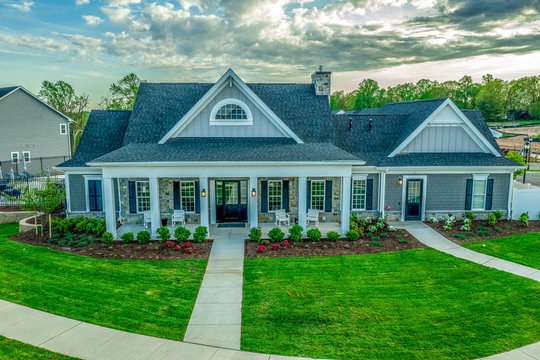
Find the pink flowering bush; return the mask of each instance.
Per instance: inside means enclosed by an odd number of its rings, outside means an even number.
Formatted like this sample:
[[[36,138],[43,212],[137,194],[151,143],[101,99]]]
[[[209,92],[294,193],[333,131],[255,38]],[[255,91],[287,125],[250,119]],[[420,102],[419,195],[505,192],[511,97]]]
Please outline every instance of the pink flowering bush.
[[[265,252],[267,250],[266,246],[262,245],[261,245],[257,247],[257,252]]]
[[[273,244],[271,248],[273,249],[271,250],[275,250],[281,247],[281,245],[279,244]]]
[[[175,245],[175,242],[174,241],[170,241],[170,240],[166,242],[167,247],[170,248]]]
[[[283,247],[288,247],[290,245],[288,240],[284,240],[282,244]]]

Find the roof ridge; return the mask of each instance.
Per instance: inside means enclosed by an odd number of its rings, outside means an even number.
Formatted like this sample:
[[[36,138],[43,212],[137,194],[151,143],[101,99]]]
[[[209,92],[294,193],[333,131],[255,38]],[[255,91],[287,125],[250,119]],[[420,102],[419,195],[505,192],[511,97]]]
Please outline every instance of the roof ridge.
[[[403,104],[415,103],[422,102],[426,102],[439,100],[443,100],[450,99],[447,97],[443,97],[445,98],[434,98],[430,99],[412,100],[408,101],[398,102],[387,103],[382,106],[384,106],[388,105]]]

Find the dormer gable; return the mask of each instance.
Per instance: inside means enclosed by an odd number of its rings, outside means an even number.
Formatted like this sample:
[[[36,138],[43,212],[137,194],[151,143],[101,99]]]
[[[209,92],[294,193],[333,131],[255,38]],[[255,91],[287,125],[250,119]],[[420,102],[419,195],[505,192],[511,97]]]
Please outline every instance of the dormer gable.
[[[262,100],[233,72],[230,68],[206,93],[169,131],[158,143],[163,144],[170,139],[182,137],[277,137],[290,138],[299,143],[303,142]]]

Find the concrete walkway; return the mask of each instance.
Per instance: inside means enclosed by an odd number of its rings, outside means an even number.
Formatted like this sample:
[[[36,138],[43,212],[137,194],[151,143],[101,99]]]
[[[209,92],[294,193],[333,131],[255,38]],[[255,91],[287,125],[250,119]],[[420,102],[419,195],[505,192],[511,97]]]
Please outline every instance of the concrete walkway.
[[[489,267],[538,281],[540,281],[540,270],[484,254],[462,247],[447,239],[442,235],[427,225],[421,222],[407,222],[403,223],[392,223],[392,225],[408,231],[421,242],[428,246],[445,253]]]
[[[240,349],[243,270],[244,246],[245,235],[236,234],[234,228],[227,231],[220,231],[220,237],[215,237],[204,277],[184,338],[185,342],[201,344],[233,349]]]
[[[540,270],[473,251],[458,245],[447,239],[439,233],[427,225],[421,222],[397,222],[392,224],[393,226],[407,230],[417,239],[421,242],[430,247],[462,259],[468,260],[481,265],[493,268],[520,276],[535,280],[540,282]],[[487,357],[481,359],[488,360],[540,360],[540,341],[517,349]]]
[[[135,334],[99,326],[51,314],[2,300],[0,300],[0,334],[6,337],[66,355],[83,359],[116,360],[120,359],[141,360],[266,360],[290,360],[299,358],[244,352],[163,339]]]

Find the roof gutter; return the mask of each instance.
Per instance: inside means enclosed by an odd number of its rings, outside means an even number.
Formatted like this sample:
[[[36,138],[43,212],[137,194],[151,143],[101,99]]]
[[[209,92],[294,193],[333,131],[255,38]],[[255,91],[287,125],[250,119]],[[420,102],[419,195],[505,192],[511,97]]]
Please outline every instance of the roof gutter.
[[[86,165],[93,167],[112,167],[125,166],[130,167],[147,166],[151,167],[160,166],[166,166],[170,167],[182,165],[197,166],[220,165],[243,165],[245,166],[268,165],[332,165],[336,166],[341,165],[364,165],[366,161],[356,160],[339,160],[337,161],[308,161],[304,162],[300,161],[231,161],[227,162],[221,161],[201,161],[197,162],[189,161],[178,161],[156,162],[90,162]]]

